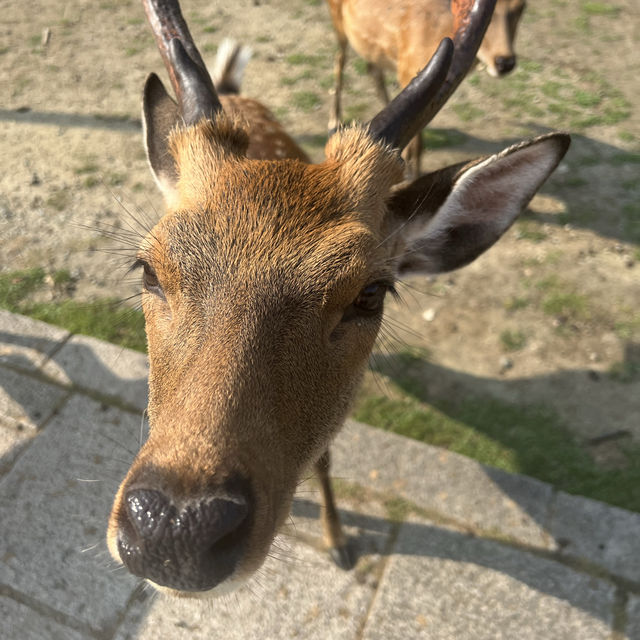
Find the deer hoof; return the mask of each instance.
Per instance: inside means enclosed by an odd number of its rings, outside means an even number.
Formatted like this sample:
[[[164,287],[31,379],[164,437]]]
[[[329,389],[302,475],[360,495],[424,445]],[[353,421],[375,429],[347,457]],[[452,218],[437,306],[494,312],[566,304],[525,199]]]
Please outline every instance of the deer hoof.
[[[341,569],[347,571],[352,569],[355,565],[355,559],[348,543],[337,547],[331,547],[329,550],[329,554],[334,563]]]

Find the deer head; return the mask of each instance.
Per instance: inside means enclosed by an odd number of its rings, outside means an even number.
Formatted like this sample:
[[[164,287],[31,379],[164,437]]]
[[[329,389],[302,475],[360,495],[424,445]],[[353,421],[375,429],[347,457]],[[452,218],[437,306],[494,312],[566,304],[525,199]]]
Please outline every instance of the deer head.
[[[488,73],[494,77],[501,77],[512,71],[516,65],[516,57],[514,47],[517,29],[526,5],[525,0],[498,0],[484,39],[479,47],[477,57],[486,67]]]
[[[306,469],[324,453],[344,419],[376,339],[385,303],[397,279],[407,272],[436,273],[465,265],[500,238],[561,159],[569,144],[568,136],[555,134],[517,145],[495,156],[447,168],[403,186],[400,149],[435,114],[472,63],[492,6],[481,0],[461,11],[455,45],[445,39],[426,69],[370,123],[338,131],[327,143],[325,162],[313,166],[299,160],[258,160],[247,155],[247,127],[232,113],[225,113],[175,3],[164,0],[146,6],[178,100],[177,106],[154,75],[147,82],[144,95],[145,140],[152,171],[167,200],[167,212],[141,244],[136,262],[143,270],[143,301],[150,359],[149,438],[138,453],[115,498],[107,535],[110,551],[134,573],[174,592],[223,592],[245,581],[262,563],[277,531],[287,516],[295,489]]]

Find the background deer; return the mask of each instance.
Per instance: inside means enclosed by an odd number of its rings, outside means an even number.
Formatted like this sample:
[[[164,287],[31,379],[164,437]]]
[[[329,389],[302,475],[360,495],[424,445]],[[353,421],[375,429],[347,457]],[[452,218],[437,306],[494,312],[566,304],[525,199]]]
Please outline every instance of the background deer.
[[[135,264],[142,268],[143,300],[150,362],[149,435],[116,494],[107,535],[110,552],[134,574],[174,593],[202,592],[223,593],[245,581],[264,561],[276,532],[286,519],[297,483],[314,464],[322,483],[326,540],[337,561],[347,568],[351,562],[331,495],[328,448],[345,417],[380,328],[385,296],[393,292],[396,279],[407,272],[436,273],[465,265],[494,243],[511,224],[559,162],[570,144],[567,134],[551,134],[513,146],[496,155],[448,167],[403,186],[401,149],[438,111],[471,65],[493,7],[491,1],[477,0],[474,7],[454,2],[458,26],[454,44],[447,38],[419,76],[369,123],[341,130],[326,143],[326,161],[313,166],[259,103],[232,95],[217,95],[175,2],[146,0],[145,6],[178,101],[174,103],[155,74],[148,77],[143,96],[144,137],[151,169],[167,201],[167,211],[140,246]]]
[[[341,97],[347,48],[349,44],[367,63],[379,96],[386,105],[389,101],[384,78],[384,71],[395,71],[401,87],[405,87],[430,58],[443,38],[453,36],[455,28],[449,0],[327,0],[339,47],[335,61],[335,81],[334,96],[329,123],[329,132],[335,131],[341,120]],[[488,73],[495,77],[503,76],[515,68],[514,41],[518,24],[525,6],[525,0],[497,0],[494,12],[476,57],[486,65]],[[421,137],[417,135],[410,147],[410,171],[415,178],[418,174],[421,149]]]

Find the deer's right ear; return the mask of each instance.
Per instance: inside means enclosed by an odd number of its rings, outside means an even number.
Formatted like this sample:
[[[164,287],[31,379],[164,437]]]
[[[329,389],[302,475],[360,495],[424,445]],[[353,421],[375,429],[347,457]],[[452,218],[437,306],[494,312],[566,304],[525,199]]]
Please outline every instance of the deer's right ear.
[[[174,100],[170,97],[156,73],[151,73],[147,78],[144,88],[143,97],[143,137],[148,160],[154,177],[166,200],[170,200],[174,197],[178,177],[178,173],[174,159],[169,150],[169,134],[182,120],[178,106]]]

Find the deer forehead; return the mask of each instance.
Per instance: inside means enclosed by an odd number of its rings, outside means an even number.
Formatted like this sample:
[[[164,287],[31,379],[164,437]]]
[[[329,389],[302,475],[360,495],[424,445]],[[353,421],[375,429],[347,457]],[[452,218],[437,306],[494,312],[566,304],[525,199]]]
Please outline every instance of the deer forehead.
[[[295,160],[271,161],[251,160],[222,146],[216,136],[216,130],[209,122],[179,133],[172,141],[180,175],[178,200],[145,240],[141,251],[169,281],[169,289],[203,289],[203,283],[284,281],[304,293],[326,293],[328,289],[363,286],[385,268],[386,203],[390,189],[402,177],[402,165],[396,152],[370,140],[366,131],[353,129],[337,134],[327,146],[327,161],[318,165],[308,165]]]

